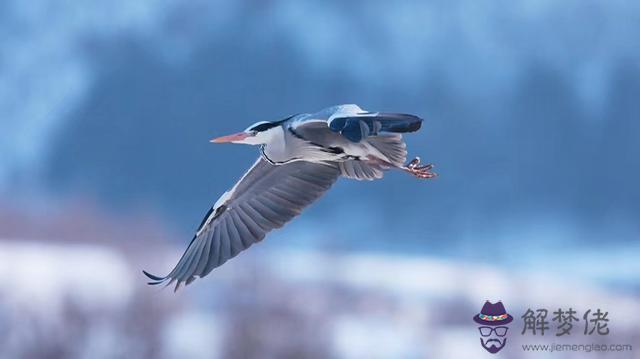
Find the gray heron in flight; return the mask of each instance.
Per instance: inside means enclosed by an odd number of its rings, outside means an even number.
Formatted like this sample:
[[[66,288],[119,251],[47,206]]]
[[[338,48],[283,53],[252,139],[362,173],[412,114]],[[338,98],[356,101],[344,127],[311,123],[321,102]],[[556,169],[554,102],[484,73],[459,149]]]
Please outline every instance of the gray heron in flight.
[[[355,105],[341,105],[328,108],[312,114],[298,114],[279,121],[255,123],[242,132],[213,139],[213,143],[231,143],[257,145],[260,151],[259,158],[231,189],[223,194],[204,217],[188,247],[172,271],[162,278],[143,271],[151,280],[149,284],[176,283],[175,290],[183,283],[189,284],[197,277],[203,277],[253,244],[262,240],[270,230],[281,227],[326,192],[340,176],[358,180],[372,180],[382,178],[384,171],[392,169],[401,170],[421,179],[433,178],[436,174],[431,171],[433,164],[420,165],[420,159],[416,158],[405,165],[407,151],[401,133],[416,132],[421,126],[422,118],[407,114],[368,112]]]

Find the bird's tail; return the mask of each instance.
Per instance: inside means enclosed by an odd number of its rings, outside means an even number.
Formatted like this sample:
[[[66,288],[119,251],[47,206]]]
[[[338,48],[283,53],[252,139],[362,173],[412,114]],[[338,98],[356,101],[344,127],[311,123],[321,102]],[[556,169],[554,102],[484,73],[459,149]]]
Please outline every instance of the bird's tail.
[[[402,135],[398,134],[383,134],[385,135],[374,136],[367,138],[367,142],[378,151],[386,158],[384,160],[394,166],[399,167],[403,165],[407,156],[406,145],[402,138]]]
[[[350,160],[339,163],[339,167],[343,176],[354,179],[361,180],[369,180],[378,179],[383,177],[383,172],[393,167],[398,167],[403,166],[407,155],[406,146],[400,134],[385,134],[381,135],[368,137],[365,141],[371,146],[374,153],[378,154],[372,154],[371,158]]]

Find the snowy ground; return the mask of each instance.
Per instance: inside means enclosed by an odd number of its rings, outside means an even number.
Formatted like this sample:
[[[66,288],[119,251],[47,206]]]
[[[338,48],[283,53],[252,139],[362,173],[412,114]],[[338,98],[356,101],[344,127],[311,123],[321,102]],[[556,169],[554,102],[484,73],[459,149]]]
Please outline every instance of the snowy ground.
[[[585,337],[580,326],[568,342],[580,344],[596,342],[638,344],[640,303],[639,296],[576,280],[574,275],[561,276],[523,270],[507,271],[499,267],[431,258],[286,250],[269,252],[261,245],[230,262],[209,276],[178,292],[146,287],[140,272],[141,263],[132,263],[135,254],[99,245],[10,240],[0,242],[0,273],[4,282],[0,294],[0,317],[7,334],[0,346],[0,357],[36,356],[87,357],[96,358],[123,355],[127,357],[279,357],[283,356],[308,357],[385,358],[453,358],[490,356],[479,346],[476,326],[471,320],[485,300],[501,300],[516,319],[511,326],[509,344],[501,354],[505,357],[536,357],[543,354],[523,353],[520,345],[559,342],[552,334],[545,338],[519,335],[522,328],[520,317],[526,309],[572,307],[580,311],[599,308],[609,312],[611,334],[606,337]],[[169,268],[181,249],[168,252],[148,252],[139,255],[155,268]],[[554,357],[580,357],[579,353],[554,353]],[[630,357],[628,352],[607,354],[611,357]],[[153,262],[153,257],[165,259]]]

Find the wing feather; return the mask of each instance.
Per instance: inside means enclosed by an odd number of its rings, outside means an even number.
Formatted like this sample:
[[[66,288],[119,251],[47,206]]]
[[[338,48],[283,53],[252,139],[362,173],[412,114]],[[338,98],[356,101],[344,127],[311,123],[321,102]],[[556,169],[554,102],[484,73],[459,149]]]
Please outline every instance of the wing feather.
[[[240,240],[244,249],[251,245],[251,241],[257,237],[252,233],[247,225],[236,211],[231,212],[233,220],[236,225],[235,227],[238,231]]]
[[[176,278],[178,282],[185,281],[191,274],[194,271],[201,253],[201,249],[203,245],[206,241],[201,240],[199,241],[195,241],[195,246],[194,244],[193,249],[188,257],[190,257],[186,265],[182,267],[179,273],[177,273]]]
[[[212,233],[207,233],[207,237],[203,240],[207,243],[206,244],[202,253],[202,255],[199,261],[199,263],[195,271],[196,276],[197,275],[202,275],[205,269],[208,262],[210,251],[211,253],[212,242],[213,242],[211,238],[212,237]]]
[[[222,265],[226,260],[228,258],[230,258],[231,251],[230,248],[230,243],[234,238],[229,237],[229,233],[227,228],[228,220],[221,220],[220,239],[220,257],[219,255],[220,260],[218,265]]]
[[[278,166],[273,165],[260,158],[227,194],[224,200],[209,211],[203,220],[195,236],[174,268],[166,277],[160,277],[144,272],[151,280],[150,284],[166,283],[169,285],[176,281],[176,291],[182,283],[190,284],[196,277],[204,277],[213,270],[263,238],[273,229],[281,227],[327,191],[340,175],[340,170],[336,164],[330,163],[323,164],[300,161]]]

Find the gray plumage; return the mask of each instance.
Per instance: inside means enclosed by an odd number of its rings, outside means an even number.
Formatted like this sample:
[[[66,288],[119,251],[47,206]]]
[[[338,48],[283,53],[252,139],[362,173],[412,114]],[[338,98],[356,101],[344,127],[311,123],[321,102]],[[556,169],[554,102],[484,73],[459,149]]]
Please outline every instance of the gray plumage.
[[[372,113],[361,110],[357,105],[343,105],[329,108],[314,114],[303,114],[292,116],[280,121],[256,123],[240,133],[216,139],[212,142],[229,142],[259,145],[261,156],[232,189],[224,193],[203,219],[191,242],[173,270],[166,277],[160,277],[144,272],[152,281],[148,284],[176,283],[176,291],[182,283],[190,284],[197,277],[202,278],[213,270],[263,238],[272,229],[279,228],[296,216],[307,206],[323,195],[340,176],[361,180],[381,179],[383,171],[393,168],[401,169],[420,178],[430,178],[436,175],[430,171],[431,165],[419,167],[419,159],[415,159],[405,166],[406,146],[399,132],[410,132],[419,129],[422,120],[413,115]]]

